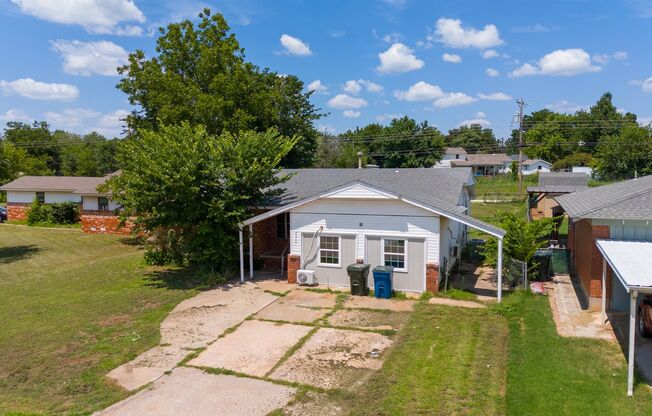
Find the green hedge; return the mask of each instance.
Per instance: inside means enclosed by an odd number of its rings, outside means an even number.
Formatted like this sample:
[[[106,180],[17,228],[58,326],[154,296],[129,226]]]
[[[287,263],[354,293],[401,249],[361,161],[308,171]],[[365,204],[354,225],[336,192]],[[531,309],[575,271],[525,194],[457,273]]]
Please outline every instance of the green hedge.
[[[79,208],[77,204],[73,202],[66,202],[50,204],[42,204],[35,198],[27,214],[27,220],[28,224],[44,223],[63,224],[73,224],[78,222],[79,218]]]

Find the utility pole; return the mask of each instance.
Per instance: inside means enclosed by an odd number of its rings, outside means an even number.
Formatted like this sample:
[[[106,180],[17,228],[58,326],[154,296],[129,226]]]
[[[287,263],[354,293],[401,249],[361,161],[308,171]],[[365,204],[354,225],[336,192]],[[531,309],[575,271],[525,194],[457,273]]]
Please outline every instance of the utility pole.
[[[521,98],[516,101],[519,107],[518,117],[519,127],[519,145],[518,174],[518,193],[521,194],[523,193],[523,174],[522,170],[523,156],[523,149],[524,145],[523,136],[524,132],[523,127],[525,101]]]

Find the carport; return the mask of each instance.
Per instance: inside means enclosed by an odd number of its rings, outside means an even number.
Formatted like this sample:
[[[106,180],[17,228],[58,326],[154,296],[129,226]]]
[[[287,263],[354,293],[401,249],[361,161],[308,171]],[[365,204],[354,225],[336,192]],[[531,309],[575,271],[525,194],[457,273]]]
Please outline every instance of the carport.
[[[628,396],[633,395],[636,326],[637,308],[637,301],[639,293],[646,294],[652,294],[652,242],[611,240],[596,240],[596,244],[603,257],[602,280],[602,310],[603,316],[606,322],[607,263],[629,295],[630,301],[628,348]]]

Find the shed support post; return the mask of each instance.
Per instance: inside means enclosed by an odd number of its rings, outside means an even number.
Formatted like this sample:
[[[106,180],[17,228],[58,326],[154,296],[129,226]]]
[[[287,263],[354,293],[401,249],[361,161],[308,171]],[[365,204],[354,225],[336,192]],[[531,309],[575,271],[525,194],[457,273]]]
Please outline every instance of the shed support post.
[[[601,301],[602,315],[603,324],[606,324],[607,319],[606,308],[606,278],[607,266],[606,259],[603,258],[602,271],[602,297]]]
[[[502,299],[502,274],[503,252],[503,238],[499,236],[498,240],[498,244],[497,267],[497,301],[500,303]]]
[[[240,226],[239,231],[239,244],[240,266],[240,279],[241,283],[244,283],[244,253],[243,232],[243,228],[244,227]]]
[[[254,275],[254,266],[253,268],[254,262],[253,241],[253,224],[250,224],[249,227],[249,240],[248,238],[249,244],[249,275],[250,279],[253,279]]]
[[[628,343],[628,396],[633,396],[634,369],[635,357],[636,317],[636,311],[638,291],[633,290],[631,293],[630,304],[629,338]]]

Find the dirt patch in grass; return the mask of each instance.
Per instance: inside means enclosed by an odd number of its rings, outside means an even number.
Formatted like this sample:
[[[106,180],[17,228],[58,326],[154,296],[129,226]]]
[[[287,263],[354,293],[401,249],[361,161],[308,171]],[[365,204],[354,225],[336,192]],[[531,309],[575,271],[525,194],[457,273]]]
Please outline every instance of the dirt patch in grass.
[[[392,341],[388,337],[376,333],[327,328],[321,328],[302,346],[279,367],[271,374],[271,378],[311,385],[322,388],[351,387],[361,382],[371,370],[378,370],[382,365],[383,352],[391,345]]]
[[[396,312],[376,310],[340,309],[335,312],[332,316],[328,318],[328,324],[332,326],[341,327],[354,327],[373,330],[397,330],[403,327],[409,318],[409,312]]]

